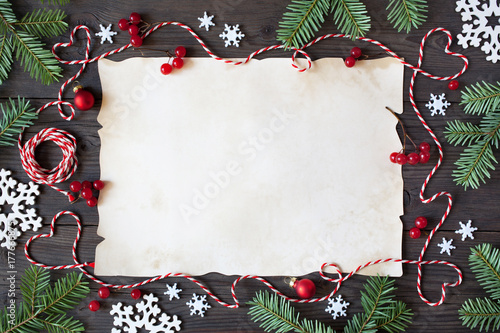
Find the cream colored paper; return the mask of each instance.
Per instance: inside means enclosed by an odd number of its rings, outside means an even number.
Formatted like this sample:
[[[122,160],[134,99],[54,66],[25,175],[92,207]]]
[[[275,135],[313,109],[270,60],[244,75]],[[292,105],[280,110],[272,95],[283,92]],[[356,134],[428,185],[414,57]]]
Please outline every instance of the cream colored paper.
[[[401,168],[389,162],[388,154],[401,146],[395,129],[397,121],[384,107],[402,110],[403,65],[391,58],[358,62],[354,68],[346,68],[341,59],[323,59],[315,61],[311,70],[299,74],[291,65],[289,59],[252,60],[248,65],[233,66],[208,58],[185,58],[185,67],[167,76],[160,75],[160,66],[167,58],[133,58],[120,62],[99,60],[99,71],[103,92],[102,108],[97,120],[102,124],[100,161],[101,178],[107,183],[99,198],[99,235],[106,239],[97,246],[95,273],[102,275],[150,276],[175,272],[197,275],[213,272],[228,274],[284,275],[298,276],[318,270],[324,262],[337,263],[345,273],[370,260],[401,257],[402,225],[399,216],[403,214]],[[370,267],[360,273],[401,276],[401,264],[389,263]]]

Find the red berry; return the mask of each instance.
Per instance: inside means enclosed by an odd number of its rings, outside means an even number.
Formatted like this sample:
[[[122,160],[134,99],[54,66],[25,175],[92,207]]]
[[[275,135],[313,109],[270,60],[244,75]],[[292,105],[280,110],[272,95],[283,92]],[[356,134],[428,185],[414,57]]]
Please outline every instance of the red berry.
[[[408,162],[410,165],[414,165],[418,163],[420,159],[419,155],[418,154],[413,152],[414,153],[411,153],[407,156]]]
[[[165,63],[161,65],[161,72],[163,75],[167,75],[171,73],[173,68],[172,67],[170,64],[166,63]]]
[[[420,237],[421,235],[421,230],[419,229],[420,228],[414,227],[410,229],[409,234],[411,238],[416,239]]]
[[[128,21],[124,18],[123,18],[119,20],[118,25],[119,29],[123,31],[128,30],[128,29],[130,25]]]
[[[415,224],[417,228],[422,229],[426,227],[427,225],[427,220],[424,216],[420,216],[415,219]]]
[[[136,300],[140,298],[142,293],[141,292],[139,289],[133,289],[131,292],[131,297]]]
[[[136,47],[140,47],[141,46],[143,42],[142,38],[138,35],[132,35],[130,41],[132,45],[132,46]]]
[[[87,201],[87,205],[90,207],[94,207],[96,206],[98,201],[97,198],[96,198],[92,196],[93,197],[90,197]]]
[[[356,59],[358,59],[362,54],[362,52],[360,48],[359,47],[355,47],[353,48],[352,48],[350,52],[351,56],[352,56]]]
[[[82,184],[81,188],[83,189],[90,188],[91,190],[92,186],[92,183],[89,181],[84,181],[80,184]]]
[[[82,184],[81,183],[77,181],[72,181],[74,182],[71,182],[70,186],[70,190],[73,192],[79,192],[81,190],[82,186]]]
[[[178,69],[182,68],[184,63],[182,59],[180,58],[174,58],[172,62],[173,67],[177,68]]]
[[[93,197],[92,189],[90,188],[84,188],[83,190],[82,188],[81,195],[82,197],[87,200]]]
[[[354,57],[352,56],[350,56],[345,59],[345,65],[349,68],[353,67],[354,66],[356,61]]]
[[[429,152],[430,150],[430,145],[426,142],[421,142],[419,146],[419,150],[422,151]]]
[[[129,19],[131,24],[135,25],[139,24],[141,20],[141,17],[139,13],[133,12],[132,14],[131,12]]]
[[[105,183],[101,180],[97,180],[93,182],[93,185],[94,189],[99,191],[103,189],[105,185]]]
[[[406,155],[402,153],[399,153],[396,157],[396,163],[402,165],[406,164],[408,159]]]
[[[420,159],[420,163],[424,164],[428,162],[430,158],[430,156],[429,152],[423,151],[422,150],[419,154]]]
[[[102,286],[104,287],[101,287],[98,291],[98,296],[103,299],[108,298],[110,294],[110,290],[106,287]]]
[[[90,302],[88,306],[89,310],[94,312],[98,310],[99,310],[100,306],[100,303],[96,300],[94,300]]]
[[[396,163],[396,158],[399,153],[398,152],[394,152],[390,154],[390,160],[392,163]]]
[[[449,82],[448,87],[450,90],[454,90],[458,89],[459,85],[459,82],[457,80],[453,80]]]
[[[129,35],[134,36],[134,35],[138,35],[139,33],[139,29],[137,25],[130,25],[128,29]]]
[[[183,46],[179,46],[175,49],[175,53],[177,57],[182,58],[186,55],[186,48]]]

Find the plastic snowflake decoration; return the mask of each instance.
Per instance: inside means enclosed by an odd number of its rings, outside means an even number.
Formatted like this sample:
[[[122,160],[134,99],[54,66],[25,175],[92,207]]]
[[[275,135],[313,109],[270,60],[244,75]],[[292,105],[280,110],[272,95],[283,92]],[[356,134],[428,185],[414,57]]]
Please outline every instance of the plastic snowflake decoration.
[[[144,301],[139,302],[135,306],[139,315],[134,315],[134,310],[132,306],[125,306],[120,302],[115,305],[112,305],[111,315],[115,315],[113,325],[123,327],[124,332],[135,333],[140,331],[137,329],[143,328],[153,333],[163,332],[172,333],[176,331],[180,331],[181,322],[176,315],[172,316],[172,317],[163,312],[159,318],[157,318],[161,311],[157,304],[158,298],[151,294],[143,296]],[[114,333],[121,333],[122,330],[114,327],[111,332]]]
[[[212,20],[214,17],[214,15],[208,16],[206,10],[203,17],[200,17],[197,19],[201,21],[199,28],[205,27],[206,31],[209,31],[210,26],[215,26],[215,25],[212,21]]]
[[[451,251],[452,249],[456,249],[456,247],[452,245],[453,239],[450,239],[448,242],[443,236],[442,241],[443,242],[437,245],[440,247],[441,247],[440,254],[444,253],[445,251],[449,256],[451,255]]]
[[[173,298],[179,299],[179,293],[183,290],[181,289],[177,289],[177,283],[176,283],[172,286],[171,286],[168,284],[166,284],[167,290],[164,294],[169,296],[169,300],[172,301]]]
[[[199,296],[195,294],[194,293],[192,299],[188,302],[186,304],[191,310],[190,315],[199,315],[204,318],[204,314],[207,309],[212,307],[206,302],[206,295],[202,296]]]
[[[238,47],[239,47],[239,42],[245,35],[241,33],[240,29],[238,24],[234,26],[230,26],[227,24],[225,24],[225,28],[224,32],[219,35],[219,37],[225,40],[225,47],[227,47],[231,45]]]
[[[431,93],[429,102],[425,105],[431,112],[431,116],[433,116],[437,114],[438,113],[444,116],[446,111],[447,107],[451,105],[446,99],[444,92],[440,95],[435,95]]]
[[[494,63],[500,60],[500,4],[495,0],[482,1],[478,0],[458,0],[456,3],[456,11],[461,13],[462,20],[464,23],[462,27],[462,33],[457,35],[458,40],[457,43],[465,49],[469,46],[478,47],[483,43],[481,50],[486,54],[490,54],[485,59]]]
[[[34,204],[36,196],[40,194],[37,185],[30,181],[28,185],[22,183],[18,183],[15,179],[11,177],[11,171],[2,169],[0,171],[0,238],[1,246],[11,249],[15,248],[16,244],[15,240],[21,235],[21,231],[24,232],[30,229],[37,231],[41,226],[42,218],[37,216],[34,208],[26,208],[26,206]]]
[[[113,41],[111,37],[117,34],[117,32],[111,31],[111,28],[112,24],[109,24],[107,28],[103,28],[105,27],[101,24],[100,25],[100,29],[102,30],[94,35],[102,37],[101,38],[101,44],[103,44],[106,40],[110,42],[111,43],[113,43]]]
[[[470,219],[465,226],[461,221],[459,223],[461,227],[461,229],[460,230],[456,230],[455,233],[463,234],[462,235],[462,239],[460,240],[464,241],[467,237],[471,237],[469,238],[474,239],[473,232],[479,229],[471,226],[472,221]]]
[[[342,299],[342,295],[340,295],[335,298],[333,296],[328,299],[329,304],[325,310],[327,312],[331,314],[334,320],[341,316],[346,316],[346,310],[350,303],[346,302]]]

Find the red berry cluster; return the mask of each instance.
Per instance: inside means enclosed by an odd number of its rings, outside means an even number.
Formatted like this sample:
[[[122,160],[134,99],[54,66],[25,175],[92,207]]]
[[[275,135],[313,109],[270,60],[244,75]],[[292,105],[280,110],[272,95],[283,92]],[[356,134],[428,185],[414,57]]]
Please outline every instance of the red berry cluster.
[[[175,68],[180,69],[184,66],[184,62],[182,58],[186,55],[186,48],[183,46],[178,46],[175,50],[175,56],[172,61],[170,65],[170,63],[165,63],[161,65],[161,72],[163,75],[167,75],[171,73],[174,67]],[[166,53],[170,55],[169,51]]]
[[[430,158],[430,145],[426,142],[422,142],[418,147],[417,151],[411,153],[407,155],[403,152],[394,152],[390,154],[390,161],[398,164],[403,165],[407,163],[411,165],[416,165],[414,164],[420,163],[424,164],[428,162]]]
[[[108,298],[110,296],[110,292],[109,288],[103,286],[98,290],[98,294],[99,298],[104,299]],[[88,306],[89,310],[94,312],[99,310],[100,306],[100,302],[97,300],[92,300],[89,304]],[[138,289],[133,289],[131,293],[131,297],[136,300],[140,298],[142,294],[140,290]]]
[[[420,237],[421,235],[421,229],[425,228],[427,225],[427,220],[424,216],[420,216],[416,218],[414,223],[416,227],[411,228],[409,232],[410,237],[414,239],[416,239]]]
[[[118,21],[118,26],[120,30],[124,31],[128,30],[131,37],[130,42],[134,47],[139,47],[143,44],[143,39],[140,34],[140,30],[139,25],[142,21],[140,14],[134,12],[129,15],[129,20],[123,18]]]
[[[79,181],[73,181],[70,185],[70,189],[72,192],[79,193],[79,197],[81,197],[85,199],[88,206],[93,207],[97,205],[97,199],[94,195],[93,190],[99,191],[103,189],[105,184],[102,180],[97,180],[93,182],[88,181],[84,181],[80,183]],[[79,199],[71,194],[69,197],[71,202],[77,201],[75,200]]]
[[[354,66],[357,60],[362,56],[362,52],[360,48],[359,47],[355,47],[351,49],[350,54],[344,61],[345,65],[350,68]]]

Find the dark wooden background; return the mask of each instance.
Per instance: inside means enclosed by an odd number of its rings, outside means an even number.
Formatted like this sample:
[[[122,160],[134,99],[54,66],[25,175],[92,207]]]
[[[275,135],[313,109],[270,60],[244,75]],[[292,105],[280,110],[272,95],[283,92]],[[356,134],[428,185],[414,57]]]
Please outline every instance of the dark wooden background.
[[[403,277],[396,279],[398,298],[404,300],[414,312],[413,323],[407,332],[445,332],[470,331],[461,325],[457,311],[466,298],[485,296],[466,263],[471,247],[487,241],[499,247],[500,225],[498,221],[500,214],[499,196],[500,172],[493,172],[491,179],[477,190],[464,190],[452,182],[451,172],[462,148],[450,146],[445,142],[443,132],[447,121],[458,119],[479,122],[477,117],[465,116],[460,105],[460,90],[449,91],[446,83],[419,77],[416,82],[415,95],[422,112],[443,145],[445,160],[428,187],[426,198],[441,190],[449,191],[454,197],[454,206],[448,220],[430,244],[426,259],[450,260],[461,267],[465,279],[461,286],[448,290],[445,305],[432,308],[422,302],[416,293],[416,267],[405,265]],[[116,22],[136,10],[148,22],[176,20],[193,27],[216,54],[226,58],[243,57],[260,48],[275,44],[276,29],[287,4],[287,0],[263,1],[224,0],[142,1],[121,1],[73,0],[64,8],[71,29],[78,24],[85,24],[94,32],[99,32],[99,25],[113,23],[113,30],[118,31]],[[196,285],[180,277],[154,283],[141,288],[145,292],[152,292],[160,298],[160,306],[166,313],[181,316],[183,332],[257,332],[261,329],[248,318],[246,307],[234,310],[224,308],[212,300],[205,317],[190,316],[186,303],[193,293],[204,294]],[[96,63],[89,65],[79,81],[96,95],[97,102],[92,110],[78,113],[73,121],[67,122],[60,118],[56,108],[44,110],[35,125],[26,131],[25,140],[45,127],[55,127],[70,131],[78,140],[77,154],[80,164],[72,180],[99,179],[99,125],[96,120],[100,105],[101,89]],[[454,36],[461,32],[462,24],[459,13],[455,12],[455,1],[429,1],[429,18],[421,28],[408,34],[396,32],[386,20],[386,1],[365,0],[372,19],[372,26],[369,36],[384,43],[412,64],[417,62],[419,42],[429,29],[440,26],[449,29]],[[420,202],[419,193],[422,183],[439,156],[433,143],[430,162],[426,165],[403,167],[405,215],[401,218],[404,225],[403,258],[417,259],[425,239],[410,240],[408,233],[416,216],[427,216],[430,223],[428,230],[436,224],[444,212],[447,203],[445,197],[426,205]],[[40,232],[48,232],[51,218],[60,210],[72,210],[81,217],[84,227],[79,253],[80,261],[93,261],[96,245],[102,240],[95,234],[99,220],[96,208],[89,208],[82,202],[70,205],[65,197],[46,186],[40,186],[41,193],[35,206],[45,225]],[[58,224],[56,239],[36,241],[31,248],[35,259],[51,265],[72,263],[70,248],[76,233],[75,222],[69,218],[62,218]],[[101,310],[95,313],[88,311],[87,304],[97,297],[98,284],[90,282],[91,292],[72,314],[83,322],[88,332],[109,332],[113,326],[113,319],[109,313],[112,305],[120,301],[134,305],[128,290],[114,290],[108,299],[101,301]],[[16,61],[8,81],[0,87],[0,101],[20,95],[29,99],[36,108],[56,98],[60,85],[43,86],[31,80]],[[356,276],[341,286],[340,293],[349,303],[348,316],[335,321],[324,311],[326,303],[296,306],[304,317],[318,319],[340,331],[348,318],[361,310],[359,294],[366,277]],[[462,87],[481,80],[493,83],[500,79],[499,65],[485,61],[486,55],[478,48],[461,49],[454,39],[452,50],[464,53],[470,59],[470,68],[459,80]],[[181,28],[167,27],[155,33],[145,41],[144,46],[172,50],[179,45],[186,46],[190,56],[203,57],[207,55],[191,35]],[[437,75],[450,75],[458,72],[462,65],[461,61],[444,55],[445,34],[437,34],[428,40],[423,68]],[[345,57],[353,45],[359,45],[368,55],[377,56],[381,51],[375,46],[348,40],[330,39],[310,48],[309,52],[314,59],[329,56]],[[451,269],[433,266],[424,268],[424,293],[430,300],[437,301],[440,295],[440,284],[444,281],[453,281],[457,278]],[[403,119],[411,136],[417,141],[432,141],[416,117],[409,103],[407,93],[411,71],[407,69],[405,75]],[[198,278],[225,301],[232,302],[230,287],[236,277],[211,273]],[[17,147],[0,148],[0,167],[12,170],[16,180],[26,183],[30,180],[22,169]],[[425,106],[430,93],[444,93],[451,104],[445,116],[431,117]],[[245,36],[238,48],[225,46],[218,36],[225,24],[239,24]],[[37,148],[37,159],[45,166],[55,166],[63,156],[55,144],[47,143]],[[92,55],[98,55],[128,43],[129,37],[125,31],[112,38],[115,44],[100,44],[100,37],[93,37]],[[242,303],[250,300],[263,285],[256,281],[246,281],[239,284],[236,291]],[[19,286],[21,272],[29,265],[23,254],[23,244],[34,232],[28,231],[21,237],[16,252],[17,285]],[[1,247],[0,264],[1,303],[7,303],[7,250]],[[455,232],[459,227],[458,221],[466,222],[470,219],[479,230],[474,233],[475,239],[462,242]],[[12,0],[13,8],[19,18],[34,8],[43,7],[38,1]],[[79,41],[75,47],[59,52],[64,59],[83,59],[84,43]],[[456,248],[451,257],[440,253],[437,246],[442,237],[453,238]],[[177,283],[182,290],[181,299],[170,302],[164,294],[166,283]],[[198,19],[205,11],[214,16],[216,25],[208,32],[199,27]],[[334,286],[323,281],[316,272],[309,276],[317,283],[319,297],[328,293]],[[139,51],[131,49],[110,58],[116,60],[142,55]],[[112,283],[130,283],[141,280],[122,277],[102,277]],[[283,277],[273,277],[269,280],[284,291],[293,294],[283,283]],[[79,66],[64,66],[64,81],[76,72]],[[329,17],[319,35],[336,31]],[[48,41],[48,45],[69,39],[69,31]],[[279,50],[261,56],[291,56]],[[145,51],[144,56],[162,56],[157,52]],[[54,279],[68,273],[57,271],[52,274]],[[64,97],[70,101],[74,94],[69,90]],[[396,147],[386,147],[388,155]],[[134,156],[130,156],[130,163],[134,163]]]

